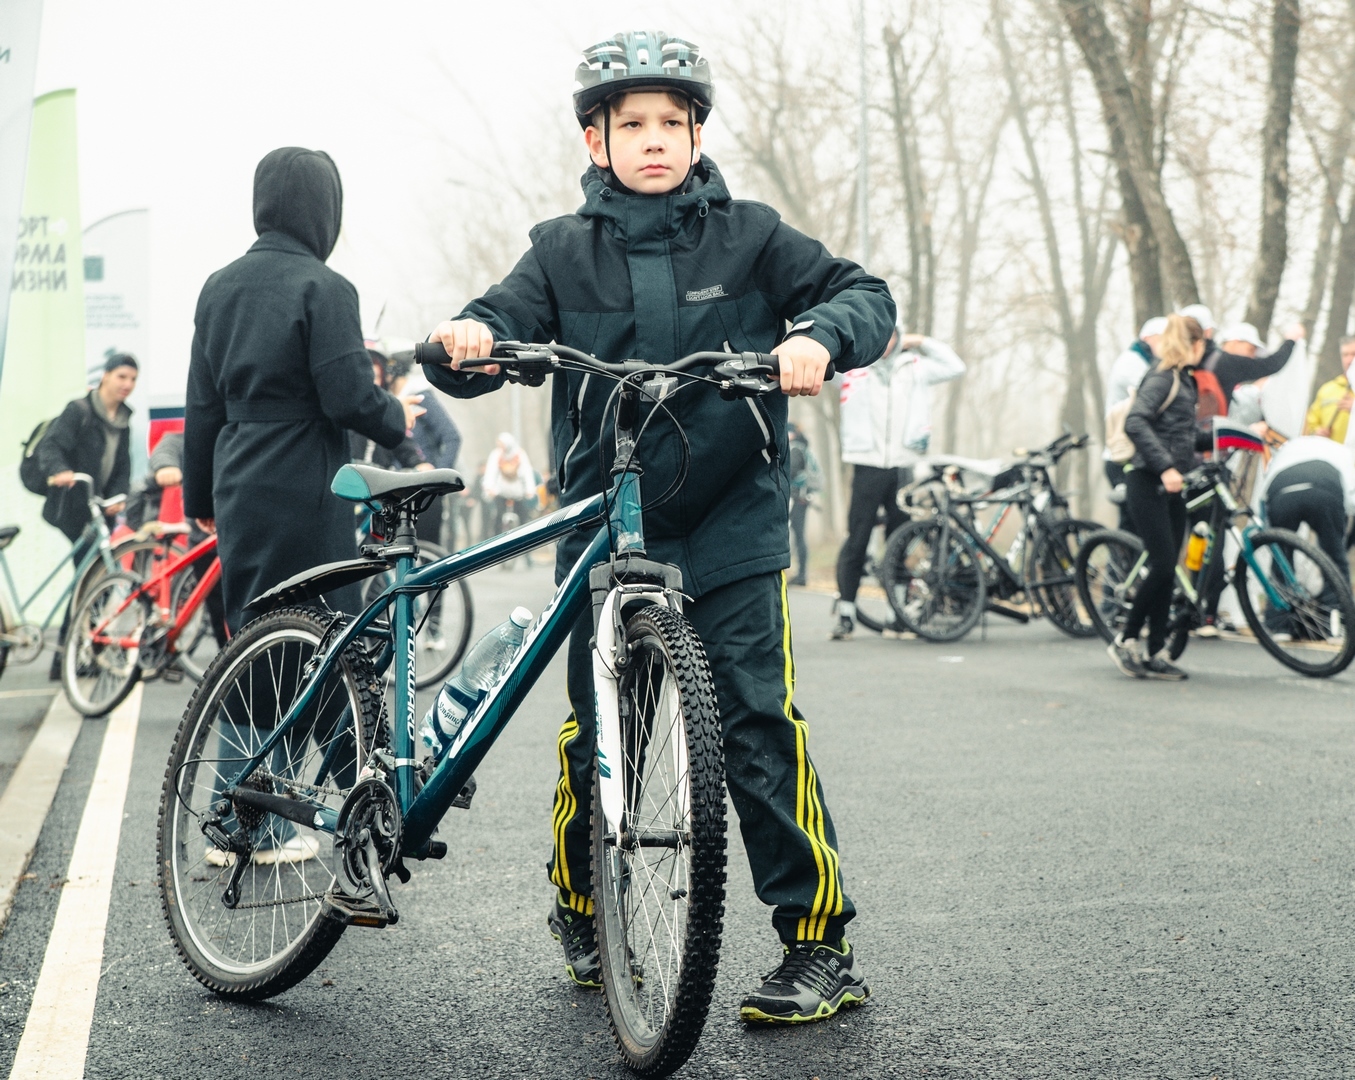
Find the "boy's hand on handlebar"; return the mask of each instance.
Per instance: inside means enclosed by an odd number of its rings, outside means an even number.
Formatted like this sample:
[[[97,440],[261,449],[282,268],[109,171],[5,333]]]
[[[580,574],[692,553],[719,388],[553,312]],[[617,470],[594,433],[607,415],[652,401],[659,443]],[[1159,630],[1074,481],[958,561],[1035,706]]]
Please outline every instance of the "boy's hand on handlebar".
[[[195,521],[198,527],[204,532],[210,535],[216,535],[215,518],[196,518]]]
[[[47,478],[47,482],[49,486],[67,488],[74,486],[75,482],[75,473],[71,470],[65,470]]]
[[[816,396],[822,388],[825,370],[832,359],[826,347],[812,338],[802,335],[796,335],[786,339],[772,351],[780,360],[780,381],[782,392],[789,396]]]
[[[1175,468],[1170,468],[1160,474],[1160,480],[1165,490],[1169,493],[1178,493],[1183,489],[1184,483],[1184,479],[1181,473]]]
[[[456,321],[445,321],[439,324],[430,336],[429,341],[439,341],[451,358],[449,365],[453,370],[459,370],[461,360],[486,358],[492,355],[494,340],[491,329],[475,320],[465,319]],[[488,365],[474,370],[490,375],[499,374],[499,365]]]

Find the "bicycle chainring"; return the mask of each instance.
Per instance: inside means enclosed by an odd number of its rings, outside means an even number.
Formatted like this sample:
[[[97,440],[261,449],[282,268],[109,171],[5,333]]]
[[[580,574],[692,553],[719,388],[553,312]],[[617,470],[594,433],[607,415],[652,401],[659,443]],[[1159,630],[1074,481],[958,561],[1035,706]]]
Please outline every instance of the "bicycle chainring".
[[[42,631],[36,624],[27,623],[15,628],[12,632],[15,641],[9,646],[11,659],[17,664],[27,664],[36,660],[42,651],[44,642]]]
[[[392,788],[380,776],[371,776],[358,782],[345,799],[337,821],[334,846],[334,871],[343,891],[350,897],[363,898],[378,890],[384,894],[384,882],[374,885],[365,856],[365,850],[369,842],[375,846],[382,874],[386,876],[399,871],[403,823],[398,801]]]

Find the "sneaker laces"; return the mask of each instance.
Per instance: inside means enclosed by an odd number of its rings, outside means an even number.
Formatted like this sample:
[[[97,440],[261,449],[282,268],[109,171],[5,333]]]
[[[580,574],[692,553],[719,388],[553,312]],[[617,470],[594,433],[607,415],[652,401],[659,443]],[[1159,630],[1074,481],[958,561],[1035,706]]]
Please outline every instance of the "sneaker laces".
[[[816,956],[819,945],[798,944],[791,947],[779,967],[764,979],[764,986],[779,985],[792,989],[807,988],[826,998],[835,981],[824,965]]]
[[[595,926],[592,919],[574,913],[563,919],[565,931],[563,938],[567,952],[572,956],[589,954],[597,949]]]

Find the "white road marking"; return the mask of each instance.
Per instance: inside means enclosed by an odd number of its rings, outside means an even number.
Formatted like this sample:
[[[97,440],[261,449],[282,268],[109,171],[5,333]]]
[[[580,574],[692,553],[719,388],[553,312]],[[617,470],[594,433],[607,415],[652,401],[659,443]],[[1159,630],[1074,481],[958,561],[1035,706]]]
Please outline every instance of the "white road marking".
[[[45,687],[41,688],[34,688],[0,691],[0,699],[11,699],[28,697],[49,696],[59,693],[59,689],[52,687]]]
[[[84,720],[68,703],[63,694],[52,702],[38,731],[34,736],[0,796],[0,931],[4,926],[18,885],[25,871],[66,766],[71,749]]]
[[[142,685],[137,685],[127,700],[112,713],[75,844],[52,931],[12,1071],[10,1080],[80,1080],[83,1075],[103,956],[105,932],[123,814],[142,699]]]

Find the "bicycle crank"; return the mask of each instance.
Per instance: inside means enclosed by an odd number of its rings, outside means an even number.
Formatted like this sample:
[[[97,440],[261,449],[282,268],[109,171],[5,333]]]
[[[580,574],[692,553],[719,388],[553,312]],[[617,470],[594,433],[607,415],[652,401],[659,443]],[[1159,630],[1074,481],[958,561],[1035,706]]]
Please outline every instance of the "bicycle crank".
[[[399,917],[388,890],[385,879],[393,873],[406,882],[409,876],[400,855],[403,825],[401,812],[394,792],[382,777],[370,776],[358,782],[346,797],[338,817],[333,850],[335,882],[326,898],[325,915],[349,925],[383,927],[397,922]]]

